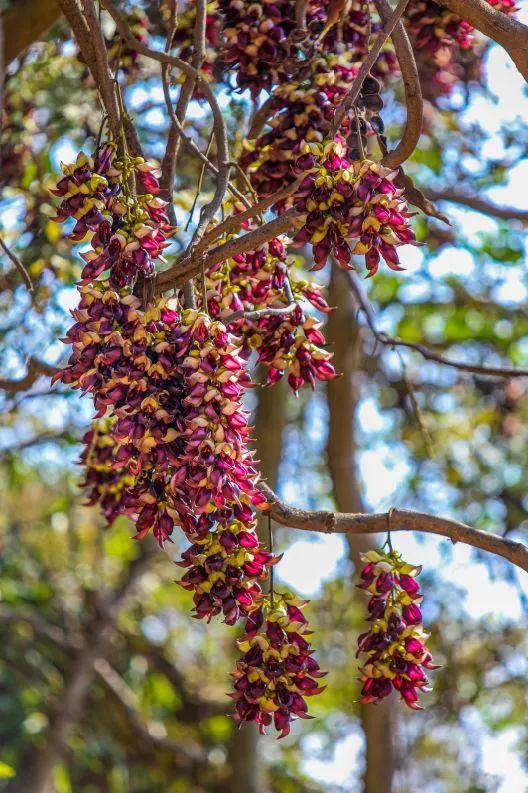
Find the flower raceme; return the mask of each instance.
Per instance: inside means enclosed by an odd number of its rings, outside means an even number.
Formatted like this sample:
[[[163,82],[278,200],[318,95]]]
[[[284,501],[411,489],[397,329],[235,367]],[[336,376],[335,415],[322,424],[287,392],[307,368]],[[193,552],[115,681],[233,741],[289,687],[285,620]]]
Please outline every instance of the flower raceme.
[[[159,184],[155,174],[156,166],[140,157],[134,158],[125,157],[120,161],[114,158],[114,145],[110,143],[103,145],[95,162],[81,151],[74,164],[61,166],[64,175],[51,192],[62,199],[55,218],[59,223],[73,217],[76,222],[68,236],[74,241],[79,243],[89,236],[92,250],[81,254],[85,264],[81,276],[81,283],[88,283],[107,271],[111,287],[118,288],[132,283],[138,274],[148,277],[153,275],[155,259],[160,258],[173,231],[164,209],[167,203],[158,197]],[[146,192],[137,196],[131,196],[127,183],[132,176]]]
[[[280,558],[261,548],[256,532],[256,524],[235,521],[226,526],[218,526],[216,530],[208,532],[206,536],[195,541],[182,555],[182,560],[176,564],[188,570],[179,582],[182,587],[192,592],[196,617],[205,617],[209,620],[217,614],[222,613],[227,624],[234,625],[241,616],[248,617],[257,607],[262,596],[258,581],[268,578],[270,566],[276,564]]]
[[[463,50],[472,49],[475,43],[473,34],[475,30],[470,23],[462,19],[448,9],[433,0],[412,0],[405,12],[405,19],[406,25],[414,40],[416,46],[427,50],[429,54],[435,56],[439,62],[444,62],[450,57],[451,51],[456,43]],[[496,10],[508,15],[516,11],[515,0],[487,0]]]
[[[428,680],[423,669],[435,669],[431,655],[425,645],[428,635],[424,630],[419,605],[423,599],[416,578],[422,569],[403,562],[398,552],[375,549],[361,556],[365,566],[361,573],[361,582],[358,586],[371,595],[368,606],[370,629],[358,637],[358,654],[365,653],[368,659],[360,670],[362,685],[360,702],[379,702],[394,690],[398,691],[402,699],[409,708],[417,710],[423,709],[417,704],[419,691],[428,691]]]
[[[288,593],[271,599],[265,598],[258,609],[251,614],[246,623],[246,634],[237,643],[241,656],[236,665],[234,691],[230,696],[236,701],[235,721],[255,721],[261,733],[272,723],[283,738],[289,734],[291,720],[297,718],[309,719],[305,698],[321,693],[325,689],[316,681],[325,675],[313,657],[313,651],[305,636],[308,632],[307,621],[301,610],[306,601],[300,601]]]
[[[342,268],[350,270],[352,254],[364,254],[369,277],[376,273],[382,257],[391,270],[402,270],[396,248],[404,244],[417,244],[415,235],[407,220],[411,215],[399,189],[394,184],[395,173],[378,163],[365,159],[352,162],[347,158],[345,141],[339,136],[323,144],[305,143],[295,168],[299,175],[306,175],[295,197],[295,203],[302,224],[294,239],[297,244],[312,243],[315,262],[313,269],[322,269],[330,255],[334,255]]]
[[[241,254],[212,266],[206,273],[207,299],[209,315],[228,321],[229,316],[237,312],[271,309],[275,312],[284,307],[284,314],[264,315],[255,320],[240,318],[228,324],[228,328],[241,342],[241,354],[246,358],[255,350],[259,362],[268,368],[267,384],[278,382],[286,372],[289,385],[296,393],[305,382],[314,387],[317,380],[326,381],[336,376],[331,362],[332,354],[323,349],[326,343],[319,321],[304,312],[302,303],[309,303],[324,314],[330,310],[319,285],[290,279],[293,294],[296,300],[296,307],[289,306],[285,291],[288,270],[285,247],[282,239],[275,239],[248,253]]]
[[[80,286],[81,302],[73,314],[76,320],[65,340],[73,346],[68,366],[56,377],[82,391],[91,393],[99,416],[110,414],[116,418],[111,434],[118,447],[111,466],[136,474],[136,480],[119,503],[122,510],[135,518],[139,537],[153,529],[160,544],[168,539],[175,524],[180,525],[189,537],[207,532],[217,523],[226,524],[233,520],[252,522],[254,508],[265,501],[256,487],[258,478],[247,442],[249,431],[247,416],[241,404],[242,389],[248,382],[244,361],[237,354],[237,346],[222,324],[199,312],[187,311],[180,317],[162,300],[141,310],[139,299],[129,294],[120,295],[103,282]]]

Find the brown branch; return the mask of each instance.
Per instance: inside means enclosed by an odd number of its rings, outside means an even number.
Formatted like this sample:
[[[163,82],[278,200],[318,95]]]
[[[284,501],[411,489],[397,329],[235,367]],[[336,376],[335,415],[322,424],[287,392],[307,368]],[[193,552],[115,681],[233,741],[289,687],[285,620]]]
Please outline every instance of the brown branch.
[[[238,320],[243,319],[247,321],[257,321],[263,317],[272,316],[281,316],[286,315],[294,311],[298,304],[296,302],[279,308],[265,308],[252,311],[248,311],[240,310],[222,319],[222,321],[226,326]]]
[[[455,520],[404,509],[393,509],[391,513],[391,531],[417,531],[448,537],[453,543],[460,542],[497,555],[528,572],[528,547],[522,543],[505,538],[498,535],[475,529]],[[260,488],[271,507],[267,511],[276,522],[290,528],[327,533],[349,533],[369,534],[386,532],[389,513],[345,513],[298,509],[285,504],[277,496],[266,484],[261,483]]]
[[[58,20],[60,16],[60,9],[57,0],[41,0],[37,3],[33,0],[17,0],[9,5],[2,15],[4,34],[5,51],[4,56],[6,65],[24,52],[32,43],[41,39]]]
[[[29,389],[36,381],[40,377],[44,375],[50,377],[57,373],[60,370],[56,367],[33,357],[29,357],[27,365],[27,374],[22,378],[18,380],[0,379],[0,390],[6,391],[12,393],[23,391]]]
[[[404,132],[401,140],[393,151],[389,152],[383,159],[383,164],[392,169],[396,168],[408,159],[417,147],[422,130],[423,118],[423,101],[419,74],[412,46],[402,21],[398,20],[391,35],[399,65],[404,85],[406,110],[407,115]],[[387,0],[375,0],[375,5],[384,24],[389,24],[391,8]]]
[[[304,178],[299,178],[294,182],[251,206],[245,211],[234,214],[229,217],[224,221],[216,226],[209,234],[205,235],[200,246],[200,250],[218,238],[229,235],[239,230],[245,221],[260,215],[270,207],[295,193],[302,182]]]
[[[97,658],[94,662],[94,668],[100,678],[111,692],[125,714],[128,722],[134,732],[140,737],[142,745],[152,751],[161,750],[170,754],[178,766],[187,767],[205,760],[204,754],[198,745],[194,744],[188,739],[179,742],[165,737],[160,737],[153,734],[140,716],[138,699],[135,693],[112,667],[105,658]]]
[[[0,235],[0,246],[4,252],[20,274],[29,292],[35,291],[32,280],[25,266],[21,260],[7,245]]]
[[[253,231],[229,241],[212,249],[205,255],[199,251],[187,256],[172,267],[156,275],[153,286],[154,294],[159,294],[179,286],[199,272],[202,267],[207,268],[237,254],[247,252],[294,228],[297,217],[295,210],[290,210],[275,219]]]
[[[253,140],[259,136],[264,126],[272,114],[276,107],[276,98],[272,95],[264,102],[260,108],[256,111],[251,120],[250,127],[247,136],[248,140]]]
[[[296,0],[295,7],[295,20],[297,25],[299,29],[304,30],[306,27],[306,16],[309,0]]]
[[[331,136],[333,137],[339,129],[346,113],[355,105],[361,90],[362,85],[375,63],[380,53],[383,46],[392,32],[396,24],[403,14],[410,0],[399,0],[398,4],[379,32],[373,44],[361,66],[353,82],[351,87],[337,108],[335,112],[331,128]]]
[[[95,9],[90,15],[90,8],[88,4],[88,18],[83,11],[78,0],[59,0],[59,4],[70,26],[83,57],[88,66],[98,89],[108,117],[109,126],[115,138],[119,135],[120,127],[119,120],[120,116],[117,98],[112,75],[108,67],[106,49],[103,41],[104,55],[101,49],[101,33],[97,18],[95,15],[95,25],[97,32],[94,28]]]
[[[352,271],[348,271],[349,284],[366,319],[369,328],[378,342],[383,345],[392,348],[402,347],[411,349],[421,354],[424,359],[461,371],[484,376],[502,377],[507,378],[528,376],[528,369],[524,369],[512,367],[493,367],[466,363],[461,361],[456,361],[446,358],[440,353],[420,343],[409,342],[393,337],[378,329],[375,314],[371,306],[361,288],[356,276]]]
[[[151,49],[136,39],[118,10],[112,0],[102,0],[102,5],[114,20],[123,39],[128,44],[137,52],[151,59],[176,67],[186,75],[192,77],[196,81],[209,103],[217,104],[206,77],[196,69],[192,65],[181,59],[164,52]],[[61,0],[61,2],[71,2],[71,0]]]
[[[448,8],[463,19],[467,21],[478,30],[501,45],[508,53],[524,78],[528,81],[528,27],[520,22],[513,16],[509,16],[498,10],[485,0],[442,0],[442,4]]]
[[[427,197],[433,201],[444,201],[461,205],[467,207],[476,211],[499,219],[510,220],[516,220],[524,223],[528,223],[528,210],[521,210],[517,208],[509,207],[499,206],[477,195],[467,194],[459,191],[455,188],[447,188],[443,190],[428,189],[426,191]]]

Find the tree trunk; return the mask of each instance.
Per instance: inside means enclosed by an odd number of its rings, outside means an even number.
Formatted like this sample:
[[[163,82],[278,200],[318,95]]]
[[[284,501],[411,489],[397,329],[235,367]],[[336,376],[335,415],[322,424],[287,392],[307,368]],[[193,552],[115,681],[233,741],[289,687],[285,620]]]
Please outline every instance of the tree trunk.
[[[333,345],[335,370],[342,375],[328,384],[329,429],[327,450],[329,466],[337,510],[345,512],[365,512],[365,507],[361,494],[356,465],[356,409],[359,396],[358,374],[362,367],[362,351],[359,327],[355,319],[355,306],[344,275],[335,265],[331,277],[329,303],[339,309],[330,315],[328,325],[328,340]],[[360,708],[361,725],[365,736],[365,752],[364,793],[391,793],[394,768],[394,750],[392,740],[394,729],[394,710],[393,703],[386,701],[378,706],[368,705]],[[372,538],[359,535],[346,535],[350,558],[356,571],[360,565],[359,553],[373,547]]]

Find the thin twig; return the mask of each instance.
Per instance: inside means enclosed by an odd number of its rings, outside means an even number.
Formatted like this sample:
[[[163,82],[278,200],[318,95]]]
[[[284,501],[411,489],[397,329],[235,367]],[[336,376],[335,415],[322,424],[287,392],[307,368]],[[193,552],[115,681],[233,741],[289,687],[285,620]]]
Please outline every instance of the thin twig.
[[[21,260],[7,245],[0,235],[0,246],[13,264],[20,274],[29,292],[34,291],[34,286],[31,278],[25,266]]]
[[[250,311],[241,310],[233,313],[222,319],[223,324],[228,325],[241,319],[248,321],[257,321],[263,317],[272,316],[279,316],[286,315],[294,311],[298,304],[295,302],[279,308],[267,308]]]
[[[372,307],[364,293],[353,271],[347,271],[349,284],[366,319],[367,325],[378,343],[384,346],[392,348],[398,347],[411,349],[421,354],[423,358],[457,370],[478,375],[510,378],[528,376],[528,369],[523,369],[511,367],[493,367],[466,363],[461,361],[456,361],[446,358],[441,354],[420,343],[409,342],[393,337],[378,329],[375,315]]]
[[[335,111],[331,129],[331,136],[333,137],[339,129],[343,121],[345,115],[355,104],[359,96],[364,81],[374,65],[385,43],[392,32],[396,24],[403,14],[410,0],[399,0],[398,4],[387,21],[378,34],[367,56],[363,62],[351,87]]]

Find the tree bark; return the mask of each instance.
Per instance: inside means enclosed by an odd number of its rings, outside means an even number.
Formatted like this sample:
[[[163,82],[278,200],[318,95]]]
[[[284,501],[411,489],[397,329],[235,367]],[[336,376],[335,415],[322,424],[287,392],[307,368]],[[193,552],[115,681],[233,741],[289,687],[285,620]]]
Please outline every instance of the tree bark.
[[[328,340],[333,345],[335,369],[341,376],[328,383],[329,430],[327,448],[328,461],[337,509],[344,512],[365,512],[365,507],[361,493],[357,470],[356,410],[359,397],[359,380],[362,364],[362,351],[359,327],[355,319],[355,306],[343,272],[333,266],[329,294],[329,304],[338,308],[329,316],[328,329]],[[360,719],[365,738],[365,769],[363,777],[364,793],[391,793],[394,768],[394,750],[392,740],[394,729],[394,709],[391,702],[387,701],[379,706],[368,705],[360,707]],[[360,564],[359,553],[373,546],[371,537],[347,535],[349,556],[356,571]]]
[[[58,20],[61,13],[57,0],[15,0],[2,15],[5,37],[5,51],[4,60],[6,65],[24,52],[30,44],[41,39],[44,35]]]

